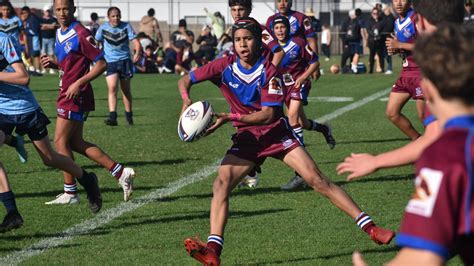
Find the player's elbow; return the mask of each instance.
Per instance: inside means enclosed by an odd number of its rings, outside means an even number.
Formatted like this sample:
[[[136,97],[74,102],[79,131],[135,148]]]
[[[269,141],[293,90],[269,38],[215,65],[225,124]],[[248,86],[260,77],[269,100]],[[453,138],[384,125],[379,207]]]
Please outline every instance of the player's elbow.
[[[19,78],[18,76],[17,83],[18,85],[27,86],[29,85],[30,80],[30,76],[26,73],[24,74],[22,74]]]

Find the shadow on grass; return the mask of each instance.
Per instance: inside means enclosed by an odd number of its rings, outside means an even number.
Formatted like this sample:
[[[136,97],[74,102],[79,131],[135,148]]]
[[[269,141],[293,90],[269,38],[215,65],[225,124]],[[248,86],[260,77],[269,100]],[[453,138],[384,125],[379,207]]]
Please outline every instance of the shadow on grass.
[[[173,223],[175,222],[186,221],[186,222],[198,219],[203,219],[208,220],[210,215],[208,211],[204,212],[196,212],[192,214],[183,214],[165,217],[156,218],[144,219],[138,221],[132,222],[127,221],[115,226],[107,226],[106,229],[116,229],[125,227],[136,226],[140,226],[154,224]],[[256,216],[269,215],[289,211],[292,209],[280,209],[269,209],[253,211],[229,211],[229,217],[234,219],[239,218],[243,218]]]
[[[41,239],[57,237],[66,237],[71,236],[61,233],[34,233],[30,235],[26,234],[22,234],[10,235],[6,234],[0,235],[0,240],[13,241],[21,241],[31,239]],[[85,233],[76,233],[72,235],[76,236],[101,236],[110,233],[110,230],[100,229],[102,230],[96,230]],[[64,247],[64,244],[59,246]],[[22,229],[17,229],[20,230]]]
[[[245,265],[256,265],[279,264],[284,264],[304,262],[312,261],[317,260],[326,260],[335,258],[351,256],[353,252],[353,251],[349,252],[338,252],[331,254],[323,255],[319,256],[307,257],[298,258],[286,260],[264,261],[253,263],[248,263],[250,264],[245,263]],[[363,254],[376,253],[380,254],[392,252],[396,251],[399,249],[396,247],[381,247],[383,248],[361,250],[359,251]],[[387,260],[389,259],[388,257]]]
[[[181,158],[179,159],[174,159],[155,161],[135,161],[121,162],[121,164],[127,167],[137,167],[149,165],[169,165],[182,164],[188,161],[195,160],[200,160],[196,158]],[[87,169],[101,169],[104,167],[103,166],[96,164],[89,164],[91,165],[87,165],[81,166]]]
[[[20,248],[1,248],[0,246],[0,252],[14,252],[21,251],[24,249]],[[64,248],[75,248],[81,246],[81,244],[64,244],[57,247]],[[43,250],[39,248],[37,249],[33,248],[32,250]]]

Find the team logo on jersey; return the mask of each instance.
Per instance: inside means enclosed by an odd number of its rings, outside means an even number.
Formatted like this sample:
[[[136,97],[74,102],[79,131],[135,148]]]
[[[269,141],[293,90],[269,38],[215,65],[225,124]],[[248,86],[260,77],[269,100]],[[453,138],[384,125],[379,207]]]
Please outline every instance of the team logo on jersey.
[[[239,84],[237,83],[233,83],[229,81],[228,85],[233,88],[235,89],[239,87]]]
[[[435,206],[437,197],[439,192],[443,177],[443,172],[437,170],[426,168],[422,168],[419,174],[416,178],[415,183],[415,191],[405,210],[406,212],[426,217],[431,217],[433,211]]]
[[[305,18],[303,22],[303,23],[305,30],[310,30],[312,27],[311,23],[309,19],[310,18]]]
[[[276,77],[273,77],[269,82],[269,86],[268,93],[270,94],[279,95],[283,95],[283,90],[282,83],[280,79]]]
[[[404,37],[409,38],[411,37],[411,33],[409,29],[408,28],[404,28],[402,33]]]
[[[267,46],[273,39],[273,37],[265,30],[266,31],[262,32],[262,38],[263,44],[264,42]]]
[[[64,47],[64,50],[66,54],[70,52],[72,48],[72,42],[68,41],[68,43],[67,41]]]
[[[97,42],[93,36],[90,36],[86,37],[86,39],[93,47],[98,48],[98,46]]]
[[[423,96],[423,92],[421,88],[419,87],[418,86],[415,90],[415,96],[417,97],[421,97]]]

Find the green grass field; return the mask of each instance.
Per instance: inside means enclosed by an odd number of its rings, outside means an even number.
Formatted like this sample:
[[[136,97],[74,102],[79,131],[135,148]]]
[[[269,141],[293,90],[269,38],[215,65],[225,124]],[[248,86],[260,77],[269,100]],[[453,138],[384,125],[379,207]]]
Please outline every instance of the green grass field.
[[[105,169],[78,155],[76,159],[80,165],[98,174],[105,204],[100,214],[94,216],[87,207],[85,193],[81,193],[81,204],[71,206],[46,206],[43,202],[51,200],[62,191],[62,172],[43,166],[31,143],[25,144],[30,156],[27,164],[20,164],[14,149],[4,146],[0,150],[0,158],[8,172],[25,225],[20,229],[0,235],[0,256],[0,265],[9,262],[29,265],[48,264],[155,264],[192,265],[196,262],[186,255],[183,245],[185,237],[197,235],[205,239],[208,233],[208,221],[212,182],[216,175],[211,166],[221,159],[231,143],[229,138],[233,131],[229,123],[214,134],[193,143],[185,143],[179,140],[176,129],[181,102],[177,88],[177,75],[137,75],[133,80],[135,127],[126,126],[122,105],[119,101],[119,127],[106,127],[103,122],[108,113],[105,82],[103,76],[94,82],[97,110],[91,114],[85,126],[85,138],[99,145],[117,161],[136,170],[134,200],[123,204],[121,189]],[[370,264],[379,265],[393,257],[397,250],[394,244],[379,247],[347,217],[324,198],[308,189],[291,192],[281,191],[279,187],[292,176],[292,171],[275,159],[268,159],[263,166],[260,185],[255,189],[236,189],[231,196],[230,216],[226,231],[224,251],[222,257],[224,264],[271,264],[350,265],[353,250],[360,250]],[[333,151],[328,149],[321,134],[309,132],[304,135],[307,148],[323,171],[352,195],[362,209],[369,213],[379,225],[397,230],[406,204],[412,191],[413,166],[380,171],[364,179],[350,183],[345,182],[345,177],[336,175],[335,166],[352,152],[379,153],[405,144],[408,140],[384,116],[386,102],[378,99],[330,121],[338,144]],[[352,97],[352,102],[313,102],[305,109],[309,118],[320,117],[391,86],[397,75],[326,75],[312,87],[311,97],[327,96]],[[51,140],[54,132],[57,77],[48,76],[43,78],[32,78],[31,87],[36,97],[52,122],[49,128]],[[226,111],[227,107],[218,89],[208,82],[194,87],[190,96],[195,100],[208,99],[216,111]],[[421,128],[416,118],[414,104],[410,102],[404,112]],[[197,172],[196,179],[189,179]],[[204,171],[204,177],[197,176]]]

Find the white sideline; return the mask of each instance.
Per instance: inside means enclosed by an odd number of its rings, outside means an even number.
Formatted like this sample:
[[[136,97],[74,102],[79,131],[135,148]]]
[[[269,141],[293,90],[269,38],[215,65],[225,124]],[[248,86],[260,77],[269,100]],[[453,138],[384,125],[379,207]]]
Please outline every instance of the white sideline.
[[[148,194],[136,199],[122,203],[115,207],[104,211],[100,213],[95,217],[78,224],[58,234],[58,236],[46,238],[19,251],[13,252],[1,258],[0,259],[0,265],[16,265],[29,258],[40,254],[52,248],[57,247],[77,236],[84,235],[100,227],[125,214],[133,211],[149,203],[165,197],[169,196],[184,187],[204,179],[214,173],[220,163],[221,159],[208,166],[198,172],[182,178],[174,182],[170,183],[167,187],[158,189]],[[353,110],[362,106],[387,94],[392,89],[390,88],[364,98],[358,101],[336,110],[315,120],[322,123],[333,119],[349,111]]]

